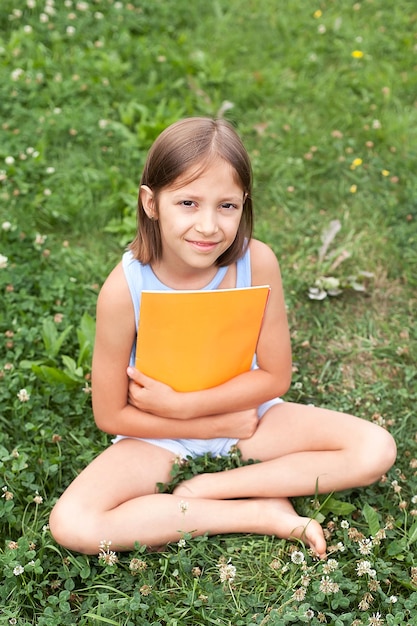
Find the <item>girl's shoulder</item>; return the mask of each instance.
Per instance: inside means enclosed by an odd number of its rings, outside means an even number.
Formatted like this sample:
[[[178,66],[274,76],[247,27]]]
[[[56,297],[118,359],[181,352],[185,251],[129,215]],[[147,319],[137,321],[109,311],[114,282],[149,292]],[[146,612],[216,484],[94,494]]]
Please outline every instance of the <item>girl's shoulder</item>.
[[[99,296],[99,300],[119,301],[129,297],[129,291],[123,267],[122,262],[119,262],[110,273],[102,285]]]
[[[272,249],[265,243],[255,239],[251,239],[249,245],[251,264],[252,280],[252,284],[266,284],[279,277],[279,266],[277,258]]]

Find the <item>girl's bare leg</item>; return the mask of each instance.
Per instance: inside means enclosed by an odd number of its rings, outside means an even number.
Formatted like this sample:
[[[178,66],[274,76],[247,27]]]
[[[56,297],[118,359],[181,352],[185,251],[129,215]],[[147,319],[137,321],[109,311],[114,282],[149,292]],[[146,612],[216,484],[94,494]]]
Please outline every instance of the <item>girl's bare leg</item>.
[[[218,498],[279,497],[292,497],[332,492],[370,484],[379,479],[394,463],[396,452],[394,440],[387,431],[365,420],[345,414],[318,408],[287,403],[282,403],[271,408],[260,421],[257,431],[250,439],[240,441],[239,445],[243,458],[264,461],[260,463],[213,474],[202,474],[182,483],[173,493],[182,497]]]
[[[112,548],[116,550],[127,550],[132,548],[136,542],[150,546],[155,546],[179,540],[185,532],[193,535],[230,533],[241,532],[273,535],[284,538],[295,538],[304,541],[318,556],[324,556],[326,547],[322,529],[316,521],[298,516],[287,499],[257,498],[245,500],[216,500],[184,497],[156,493],[156,482],[167,482],[173,459],[172,453],[143,442],[127,439],[109,448],[81,473],[62,496],[51,513],[50,526],[52,534],[59,543],[72,550],[92,554],[98,552],[100,541],[112,541]]]

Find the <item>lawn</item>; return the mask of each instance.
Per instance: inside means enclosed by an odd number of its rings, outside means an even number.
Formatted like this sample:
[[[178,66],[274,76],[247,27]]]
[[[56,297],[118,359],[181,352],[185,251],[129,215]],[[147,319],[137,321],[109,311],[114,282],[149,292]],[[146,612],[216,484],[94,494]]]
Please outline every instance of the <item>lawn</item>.
[[[308,1],[246,0],[154,0],[150,1],[0,0],[0,338],[0,623],[24,626],[100,625],[135,626],[327,624],[337,626],[417,625],[417,333],[415,320],[417,305],[417,9],[413,0]],[[303,546],[268,537],[248,535],[184,538],[160,553],[139,545],[131,553],[114,555],[110,546],[97,546],[97,557],[81,556],[58,547],[47,530],[50,508],[75,475],[109,444],[109,437],[95,428],[91,410],[90,373],[96,298],[104,279],[134,235],[137,187],[146,153],[155,137],[171,122],[188,115],[223,115],[236,126],[251,154],[254,173],[255,235],[272,246],[281,263],[293,343],[294,376],[286,399],[344,410],[381,424],[393,434],[398,444],[398,460],[388,475],[372,487],[293,501],[298,511],[315,516],[324,524],[330,548],[329,560],[318,563]],[[174,483],[188,474],[221,467],[210,458],[175,467]],[[223,468],[240,463],[239,457],[222,460]]]

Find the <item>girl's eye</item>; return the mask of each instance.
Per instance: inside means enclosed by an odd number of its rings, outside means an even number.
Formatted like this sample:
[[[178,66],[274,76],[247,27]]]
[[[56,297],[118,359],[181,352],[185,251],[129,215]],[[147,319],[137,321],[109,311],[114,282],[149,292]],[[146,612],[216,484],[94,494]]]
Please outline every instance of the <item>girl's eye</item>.
[[[230,203],[222,203],[220,206],[221,209],[224,210],[235,210],[238,208],[236,204]]]
[[[193,207],[195,203],[193,202],[195,201],[188,200],[184,200],[180,202],[181,205],[185,207]]]

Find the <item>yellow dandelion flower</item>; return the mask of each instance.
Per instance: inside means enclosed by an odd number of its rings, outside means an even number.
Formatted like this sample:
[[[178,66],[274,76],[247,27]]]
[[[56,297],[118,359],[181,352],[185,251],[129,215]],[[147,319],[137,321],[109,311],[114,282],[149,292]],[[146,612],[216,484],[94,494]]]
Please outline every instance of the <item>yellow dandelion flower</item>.
[[[353,170],[360,166],[363,162],[361,158],[355,158],[352,162],[350,168],[351,169]]]
[[[386,177],[389,176],[390,172],[389,170],[383,169],[381,172],[382,176]]]
[[[351,54],[352,57],[358,59],[363,58],[364,54],[362,51],[358,50],[354,50]]]
[[[313,16],[315,19],[319,19],[322,15],[322,11],[319,9],[314,12]]]
[[[350,193],[354,194],[355,193],[357,192],[357,186],[358,185],[355,184],[351,185],[350,190],[349,188]]]

